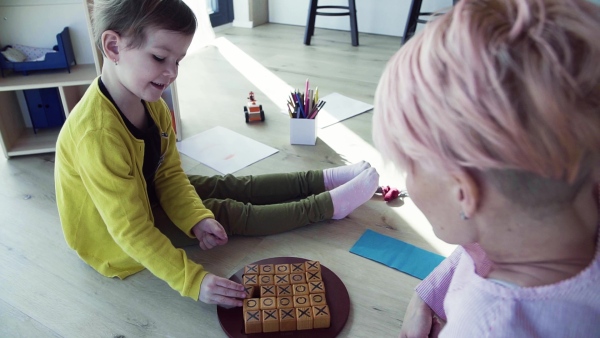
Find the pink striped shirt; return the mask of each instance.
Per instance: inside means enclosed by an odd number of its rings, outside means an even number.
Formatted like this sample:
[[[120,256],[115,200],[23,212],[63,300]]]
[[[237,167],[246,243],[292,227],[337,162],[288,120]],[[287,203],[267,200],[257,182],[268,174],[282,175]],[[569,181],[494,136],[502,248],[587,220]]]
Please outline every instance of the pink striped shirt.
[[[416,287],[416,291],[439,317],[448,321],[438,337],[600,337],[600,232],[595,258],[587,268],[572,278],[550,285],[535,287],[515,287],[505,286],[484,278],[489,272],[491,265],[484,252],[478,245],[459,247]]]

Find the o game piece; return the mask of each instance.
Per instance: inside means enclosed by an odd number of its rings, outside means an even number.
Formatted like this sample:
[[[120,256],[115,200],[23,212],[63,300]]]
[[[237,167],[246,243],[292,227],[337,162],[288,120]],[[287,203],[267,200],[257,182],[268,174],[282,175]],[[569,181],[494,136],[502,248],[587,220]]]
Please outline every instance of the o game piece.
[[[291,274],[290,275],[290,280],[291,284],[301,284],[306,283],[305,273],[293,273]]]
[[[293,287],[293,295],[295,296],[304,295],[308,295],[309,293],[308,284],[294,284]]]
[[[243,302],[243,311],[258,310],[260,309],[260,299],[258,298],[252,298],[248,299],[244,299]]]
[[[263,310],[269,310],[277,308],[276,297],[266,297],[264,298],[260,298],[260,309]]]
[[[275,274],[289,274],[290,272],[290,264],[276,264],[275,267]]]
[[[277,297],[277,308],[292,308],[294,307],[293,298],[289,296],[284,296],[286,297]]]
[[[308,296],[303,295],[301,296],[293,296],[294,303],[294,307],[296,307],[297,308],[310,306],[310,301],[308,297]]]
[[[259,267],[260,274],[270,275],[274,274],[274,265],[272,264],[261,264]]]
[[[310,303],[311,306],[319,306],[326,305],[326,298],[324,293],[319,293],[317,294],[311,294],[309,295]]]
[[[263,286],[264,285],[272,285],[273,283],[273,275],[258,275],[258,279],[259,285]]]

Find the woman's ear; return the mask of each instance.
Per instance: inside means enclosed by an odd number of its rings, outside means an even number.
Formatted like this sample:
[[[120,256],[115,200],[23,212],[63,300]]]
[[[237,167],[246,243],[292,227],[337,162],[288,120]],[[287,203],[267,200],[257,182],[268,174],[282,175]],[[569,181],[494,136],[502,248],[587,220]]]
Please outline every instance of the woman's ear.
[[[462,216],[469,218],[473,216],[477,210],[480,202],[480,187],[474,174],[464,169],[457,170],[459,171],[452,172],[452,176],[455,182],[455,196],[461,208]]]
[[[102,39],[102,44],[104,55],[109,59],[115,62],[119,61],[119,45],[121,41],[120,35],[116,31],[108,30],[104,32],[101,37]]]

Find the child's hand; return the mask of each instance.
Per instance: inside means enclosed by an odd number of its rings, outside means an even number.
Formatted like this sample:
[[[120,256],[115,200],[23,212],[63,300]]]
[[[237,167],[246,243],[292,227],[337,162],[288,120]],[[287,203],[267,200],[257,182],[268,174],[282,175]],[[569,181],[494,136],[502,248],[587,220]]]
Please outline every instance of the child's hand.
[[[199,299],[201,301],[208,304],[215,304],[230,307],[238,307],[243,305],[242,299],[246,297],[243,285],[234,282],[228,279],[223,278],[210,273],[208,273],[203,279],[200,290]]]
[[[420,338],[429,337],[432,330],[433,322],[433,310],[421,299],[419,295],[415,292],[412,297],[406,310],[400,335],[400,338]],[[437,331],[435,337],[439,332],[439,326]]]
[[[199,246],[204,250],[210,249],[218,245],[223,245],[227,243],[228,239],[227,235],[223,227],[219,222],[214,219],[210,218],[206,218],[201,221],[192,228],[192,233],[195,235],[199,242]]]

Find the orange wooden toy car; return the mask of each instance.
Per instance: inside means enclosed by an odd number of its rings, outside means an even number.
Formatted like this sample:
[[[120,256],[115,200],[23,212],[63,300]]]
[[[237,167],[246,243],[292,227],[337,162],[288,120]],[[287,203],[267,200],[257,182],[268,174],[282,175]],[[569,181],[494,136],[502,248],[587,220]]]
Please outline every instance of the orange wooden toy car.
[[[257,121],[264,121],[265,119],[264,111],[262,109],[262,105],[258,105],[254,97],[254,93],[251,91],[249,94],[248,100],[249,100],[246,106],[244,106],[245,118],[246,123]]]

